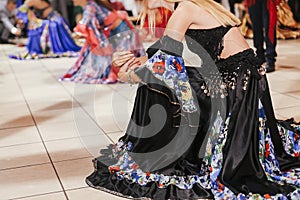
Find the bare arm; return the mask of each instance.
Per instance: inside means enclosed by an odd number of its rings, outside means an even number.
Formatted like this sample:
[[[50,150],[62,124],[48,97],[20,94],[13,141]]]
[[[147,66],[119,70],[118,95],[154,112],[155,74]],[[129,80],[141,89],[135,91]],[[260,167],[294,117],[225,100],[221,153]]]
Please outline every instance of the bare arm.
[[[180,5],[173,14],[170,19],[165,30],[164,35],[167,35],[172,38],[178,41],[182,41],[184,38],[185,32],[192,22],[192,17],[188,15],[191,4],[188,2],[186,3],[184,2],[180,4]],[[122,58],[118,60],[123,62],[118,63],[117,59],[115,59],[117,64],[124,63],[119,72],[118,75],[121,80],[125,82],[128,81],[139,82],[140,78],[131,70],[137,67],[141,64],[147,61],[147,57],[143,57],[139,58],[141,62],[137,62],[137,58],[134,58],[133,54],[129,52],[123,52]]]
[[[188,10],[191,10],[191,6],[194,6],[194,4],[190,2],[182,2],[174,12],[169,20],[167,24],[166,31],[165,29],[164,35],[167,35],[172,38],[176,40],[181,41],[185,38],[184,37],[186,31],[192,23],[192,15],[189,14],[190,11]]]

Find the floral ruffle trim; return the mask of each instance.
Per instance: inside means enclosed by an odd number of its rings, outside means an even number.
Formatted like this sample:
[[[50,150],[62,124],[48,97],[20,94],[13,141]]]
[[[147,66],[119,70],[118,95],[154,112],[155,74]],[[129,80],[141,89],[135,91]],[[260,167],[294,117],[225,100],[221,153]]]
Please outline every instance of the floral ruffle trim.
[[[182,106],[183,111],[191,113],[197,111],[197,107],[194,100],[191,86],[189,82],[184,62],[182,57],[171,55],[159,50],[143,65],[149,69],[154,76],[154,77],[162,81],[171,89],[175,92],[175,94]]]
[[[284,121],[288,123],[295,131],[292,131],[285,128],[282,125],[278,124],[278,127],[279,133],[285,145],[285,151],[289,154],[295,157],[299,157],[300,155],[300,140],[299,133],[296,133],[296,131],[300,131],[300,124],[295,122],[292,121],[294,121],[293,118],[291,119]]]
[[[118,159],[118,162],[114,165],[108,167],[110,173],[114,174],[121,180],[125,178],[128,182],[137,183],[142,186],[146,185],[150,182],[156,182],[158,188],[165,188],[171,185],[175,185],[181,189],[191,189],[195,183],[199,184],[204,188],[210,189],[209,179],[207,174],[201,175],[203,176],[198,175],[178,176],[175,175],[171,176],[167,176],[162,174],[147,172],[142,171],[129,154],[129,153],[132,148],[132,144],[130,141],[126,144],[122,141],[118,141],[120,142],[116,143],[113,149],[113,157]]]

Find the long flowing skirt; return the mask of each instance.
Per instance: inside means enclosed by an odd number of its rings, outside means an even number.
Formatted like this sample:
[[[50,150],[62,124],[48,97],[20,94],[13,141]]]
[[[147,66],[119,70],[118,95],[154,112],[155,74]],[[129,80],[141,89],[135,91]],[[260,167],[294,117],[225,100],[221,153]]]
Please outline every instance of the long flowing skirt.
[[[17,53],[8,56],[11,58],[23,60],[28,59],[50,58],[65,57],[78,57],[78,52],[81,47],[76,44],[71,35],[71,32],[65,20],[60,14],[55,11],[51,12],[47,19],[39,19],[37,18],[33,20],[28,22],[29,30],[28,28],[28,33],[27,52]],[[23,14],[22,16],[27,17],[27,14]]]
[[[82,49],[78,58],[76,62],[67,72],[64,76],[59,79],[61,81],[69,81],[79,83],[96,84],[103,83],[108,76],[111,69],[112,68],[111,61],[112,54],[108,55],[102,55],[94,51],[87,41]],[[103,43],[107,43],[112,46],[112,52],[122,49],[126,50],[130,50],[134,52],[136,56],[145,55],[141,42],[135,30],[131,30],[124,20],[117,28],[110,32],[110,38],[104,38],[103,34],[99,35],[99,44]],[[94,26],[90,28],[95,28]],[[105,42],[102,41],[105,40]]]
[[[138,88],[130,123],[124,136],[120,138],[118,143],[100,151],[101,155],[93,160],[95,171],[86,178],[86,183],[91,187],[120,196],[129,198],[174,199],[300,199],[299,167],[300,163],[299,155],[300,147],[299,134],[300,126],[292,120],[280,121],[275,120],[266,76],[260,76],[257,70],[259,66],[252,50],[246,50],[221,61],[217,65],[226,87],[221,94],[226,96],[212,96],[214,88],[208,92],[206,87],[208,82],[197,68],[187,67],[189,81],[198,102],[199,111],[192,113],[187,113],[180,109],[180,105],[175,95],[166,87],[157,81],[148,70],[141,70],[137,73],[142,77],[147,77],[147,84],[142,84]]]

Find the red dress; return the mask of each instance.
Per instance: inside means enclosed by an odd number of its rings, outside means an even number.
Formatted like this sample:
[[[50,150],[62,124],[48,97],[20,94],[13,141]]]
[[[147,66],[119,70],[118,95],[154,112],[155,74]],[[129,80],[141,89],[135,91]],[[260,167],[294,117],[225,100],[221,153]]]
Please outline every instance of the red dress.
[[[172,10],[171,12],[169,9],[162,7],[156,9],[156,19],[155,32],[155,37],[159,38],[163,36],[164,29],[166,26],[168,21],[172,14]],[[148,16],[146,16],[144,27],[147,31],[147,35],[148,33],[149,35],[150,31],[148,27]]]

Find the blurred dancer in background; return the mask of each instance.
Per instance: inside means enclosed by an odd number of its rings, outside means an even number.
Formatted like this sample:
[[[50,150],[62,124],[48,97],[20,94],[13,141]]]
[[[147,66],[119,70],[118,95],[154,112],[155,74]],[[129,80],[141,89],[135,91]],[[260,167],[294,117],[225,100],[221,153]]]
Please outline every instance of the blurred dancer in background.
[[[60,80],[94,84],[100,83],[109,84],[118,83],[117,76],[119,68],[116,68],[111,65],[111,57],[113,52],[121,49],[133,51],[133,55],[144,55],[145,53],[142,46],[142,43],[139,39],[137,34],[134,29],[134,27],[126,18],[126,13],[115,11],[111,8],[111,4],[107,1],[79,0],[73,0],[74,5],[83,7],[83,18],[75,28],[75,32],[87,39],[82,48],[78,59],[73,66]]]
[[[52,8],[50,2],[47,0],[26,0],[24,4],[18,8],[17,17],[25,23],[28,27],[28,33],[27,52],[10,55],[11,58],[20,59],[35,59],[49,57],[74,56],[78,56],[77,52],[81,49],[75,42],[71,36],[71,32],[67,23],[63,17],[57,12]]]

